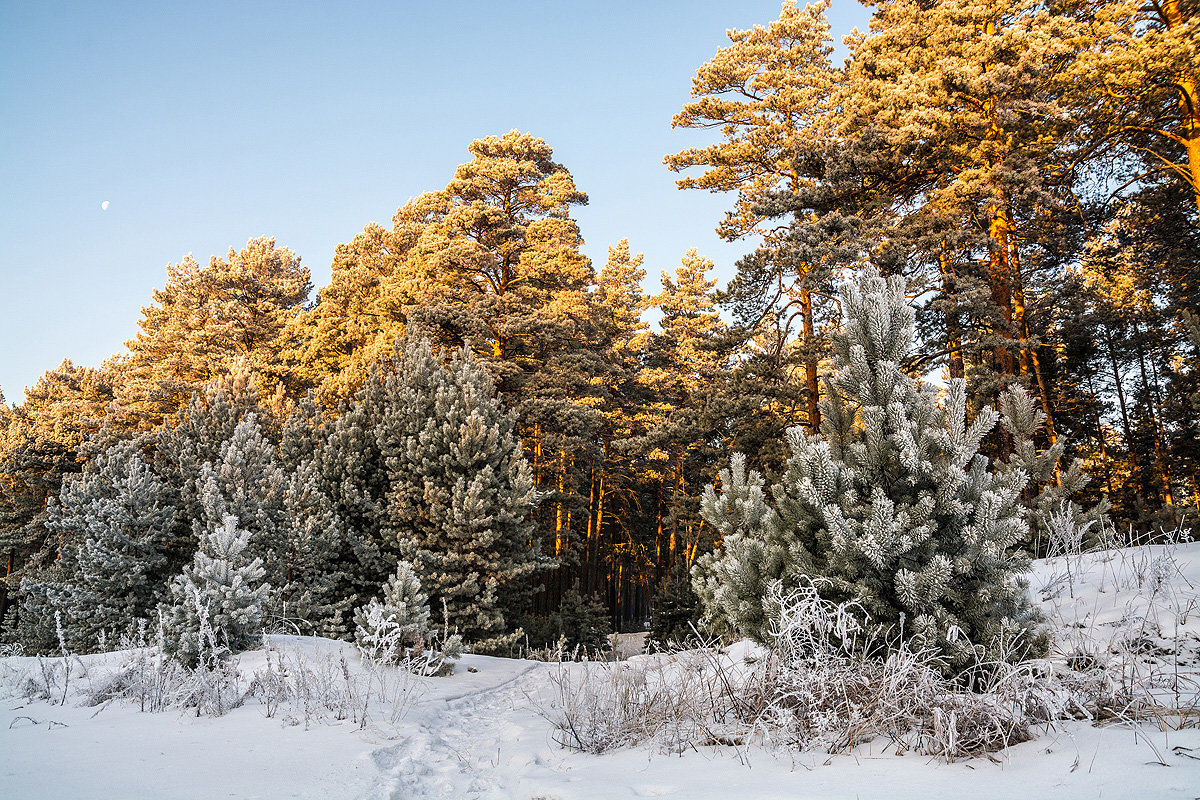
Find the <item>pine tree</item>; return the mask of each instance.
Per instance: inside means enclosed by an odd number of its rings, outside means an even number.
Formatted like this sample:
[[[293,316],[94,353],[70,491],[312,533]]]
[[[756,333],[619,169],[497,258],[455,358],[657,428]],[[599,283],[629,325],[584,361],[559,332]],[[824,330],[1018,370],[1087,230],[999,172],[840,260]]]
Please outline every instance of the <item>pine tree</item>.
[[[200,480],[205,463],[220,463],[222,448],[233,436],[240,422],[251,414],[260,424],[267,423],[264,433],[268,438],[275,438],[270,414],[261,402],[256,379],[246,359],[237,359],[229,372],[207,383],[189,399],[186,406],[146,437],[154,452],[154,468],[171,493],[170,504],[179,510],[171,549],[175,570],[183,569],[197,545],[192,522],[204,514],[201,495],[204,485]],[[220,518],[210,518],[210,522],[220,523]]]
[[[764,589],[777,580],[788,588],[810,580],[828,600],[858,600],[875,630],[891,629],[941,652],[947,672],[962,669],[978,658],[1010,657],[1044,648],[1021,575],[1029,569],[1028,557],[1015,549],[1027,530],[1018,498],[1027,478],[1020,470],[1005,474],[992,472],[977,447],[999,417],[987,407],[968,425],[964,381],[951,380],[941,403],[934,388],[907,377],[898,367],[913,345],[914,311],[905,302],[903,281],[868,273],[842,294],[846,329],[834,342],[836,373],[826,390],[821,437],[790,430],[792,454],[784,480],[772,488],[773,505],[767,505],[760,476],[744,473],[736,461],[720,492],[705,492],[704,516],[727,535],[721,550],[704,559],[694,572],[696,589],[712,619],[769,644]]]
[[[523,617],[521,623],[525,645],[532,649],[548,648],[562,651],[568,655],[577,648],[583,648],[586,654],[603,651],[609,647],[608,637],[612,633],[611,616],[605,606],[594,596],[584,596],[574,586],[563,594],[559,607],[548,614],[536,614]]]
[[[230,249],[226,259],[211,257],[208,267],[201,267],[190,255],[178,265],[169,265],[167,285],[154,293],[154,304],[144,307],[138,336],[127,344],[129,351],[119,401],[131,428],[142,431],[151,429],[183,408],[191,395],[203,385],[224,374],[239,357],[260,374],[276,371],[287,342],[283,334],[290,319],[299,312],[310,291],[309,272],[291,250],[276,247],[274,239],[263,237],[249,241],[241,251]]]
[[[397,477],[388,499],[392,514],[391,524],[404,558],[411,561],[435,605],[444,601],[450,622],[477,651],[497,650],[517,640],[505,624],[523,610],[531,591],[531,579],[552,563],[542,556],[529,513],[538,502],[529,465],[524,459],[512,416],[500,407],[489,373],[467,348],[459,352],[444,369],[434,361],[428,342],[409,335],[404,360],[410,370],[399,376],[431,402],[430,414],[416,418],[417,430],[412,434],[393,426],[384,439],[390,471]]]
[[[416,351],[407,343],[420,339],[415,329],[393,343],[387,357],[372,365],[364,385],[358,390],[354,402],[328,424],[294,422],[291,437],[312,437],[314,455],[304,468],[318,495],[329,502],[329,511],[337,521],[336,554],[329,569],[338,610],[334,623],[343,635],[353,633],[351,611],[374,597],[396,568],[400,545],[395,522],[406,513],[392,498],[414,491],[414,476],[391,457],[394,452],[404,452],[433,411],[429,389],[442,369],[430,351]]]
[[[344,581],[337,559],[342,543],[341,523],[333,509],[333,504],[316,479],[314,463],[310,460],[303,463],[293,471],[283,492],[276,538],[270,549],[274,573],[271,612],[287,620],[295,620],[301,632],[338,638],[346,633],[344,622],[352,606],[352,599],[338,596],[338,585]]]
[[[1047,555],[1057,527],[1066,522],[1082,536],[1088,529],[1092,529],[1093,540],[1098,541],[1104,534],[1108,503],[1106,498],[1087,511],[1076,501],[1076,496],[1089,482],[1080,459],[1072,459],[1065,469],[1061,465],[1066,447],[1066,439],[1060,437],[1044,450],[1039,451],[1036,438],[1042,434],[1045,416],[1033,397],[1022,387],[1017,384],[1000,397],[1000,421],[1010,440],[1011,454],[1007,460],[996,462],[998,471],[1021,470],[1028,480],[1023,498],[1027,507],[1026,521],[1034,541],[1024,543],[1027,549],[1036,556]]]
[[[1037,0],[1005,0],[984,5],[972,0],[882,0],[876,4],[869,35],[856,36],[837,103],[844,109],[840,132],[848,140],[829,172],[853,174],[843,193],[865,199],[850,210],[868,219],[875,240],[886,245],[872,247],[874,260],[891,262],[893,271],[918,272],[934,297],[928,318],[936,332],[936,352],[948,357],[951,377],[968,377],[973,406],[981,406],[1016,376],[1036,382],[1051,432],[1054,427],[1035,316],[1040,305],[1053,306],[1053,300],[1039,296],[1055,287],[1055,228],[1075,200],[1070,190],[1074,172],[1061,166],[1073,159],[1065,150],[1071,126],[1067,104],[1078,25],[1057,8]],[[1041,270],[1050,270],[1043,289],[1036,283]]]
[[[334,595],[337,578],[335,560],[340,538],[339,523],[330,501],[318,485],[311,460],[301,462],[290,475],[280,466],[276,448],[264,435],[253,412],[241,419],[212,462],[204,462],[195,483],[200,508],[192,523],[195,536],[220,524],[229,514],[238,518],[240,527],[251,533],[247,553],[263,561],[266,581],[273,587],[265,613],[298,626],[303,631],[337,635],[342,632],[340,621],[351,605],[349,599],[338,600]]]
[[[543,139],[516,131],[475,140],[468,146],[473,160],[459,166],[445,190],[425,194],[400,209],[394,217],[394,236],[408,249],[387,290],[389,315],[399,312],[442,345],[452,349],[469,344],[489,369],[508,406],[515,411],[537,487],[550,495],[534,515],[548,543],[564,562],[572,560],[589,519],[589,466],[596,461],[603,422],[595,377],[605,369],[601,358],[589,344],[598,338],[593,290],[596,274],[581,249],[582,242],[572,209],[587,202],[567,168],[553,160],[553,151]],[[554,590],[565,588],[569,576],[563,570],[553,577]]]
[[[265,572],[260,558],[252,558],[247,554],[251,532],[239,528],[236,517],[229,515],[217,526],[203,532],[194,560],[171,584],[172,606],[164,608],[164,622],[169,652],[186,664],[195,664],[213,643],[202,640],[205,617],[215,636],[215,645],[236,652],[254,647],[261,640],[264,605],[271,587],[262,581]]]
[[[411,563],[402,560],[397,563],[396,573],[384,584],[381,598],[373,598],[364,606],[354,611],[355,642],[365,655],[375,661],[394,664],[403,659],[408,650],[428,640],[430,631],[430,610],[427,596],[423,591]]]
[[[1193,351],[1190,363],[1191,368],[1190,373],[1200,372],[1200,318],[1194,312],[1184,312],[1184,319],[1188,337],[1192,346]],[[1200,388],[1189,399],[1196,410],[1200,412]]]
[[[151,618],[159,603],[166,599],[170,563],[167,552],[176,511],[164,503],[166,488],[145,463],[134,443],[116,444],[96,458],[79,478],[65,484],[58,503],[52,509],[48,527],[61,533],[72,552],[66,560],[73,565],[66,585],[61,585],[61,599],[72,647],[77,652],[93,651],[102,640],[115,647],[121,634],[131,632],[138,620]]]
[[[712,432],[725,410],[715,403],[727,367],[726,330],[716,306],[715,279],[709,277],[713,262],[700,256],[693,247],[685,255],[673,278],[663,271],[661,277],[663,292],[651,299],[652,306],[661,310],[660,331],[651,336],[640,378],[648,391],[647,432],[639,444],[658,485],[656,559],[661,579],[679,563],[690,567],[699,551],[701,522],[695,497],[697,488],[710,480],[715,470]]]
[[[774,581],[794,581],[816,569],[815,559],[804,549],[804,535],[785,528],[774,510],[768,505],[763,479],[758,472],[746,470],[744,453],[733,453],[729,469],[720,471],[721,492],[706,490],[702,504],[703,517],[716,529],[721,548],[702,557],[692,569],[694,589],[705,610],[707,626],[719,635],[741,634],[760,642],[770,642],[770,620],[765,602]]]
[[[1138,179],[1144,164],[1173,178],[1191,195],[1192,211],[1200,211],[1200,74],[1196,59],[1196,5],[1178,0],[1142,4],[1133,0],[1090,0],[1071,7],[1087,23],[1072,74],[1077,116],[1082,122],[1073,133],[1082,150],[1097,159],[1116,153],[1124,157]]]
[[[651,393],[641,377],[650,335],[649,326],[642,318],[648,302],[640,288],[645,275],[642,254],[631,254],[626,238],[608,248],[608,260],[599,275],[594,304],[597,317],[595,347],[601,358],[602,371],[592,380],[600,392],[593,405],[602,418],[589,476],[588,521],[576,586],[586,594],[608,589],[621,546],[628,543],[620,522],[628,521],[639,503],[637,472],[641,458],[638,440],[645,432]]]
[[[334,255],[329,284],[320,290],[315,306],[293,317],[285,334],[290,347],[284,354],[288,375],[287,380],[293,389],[314,390],[321,404],[332,406],[341,401],[350,401],[366,380],[371,366],[391,350],[395,337],[403,333],[404,319],[388,301],[388,289],[405,250],[400,236],[371,222],[349,244],[339,244]]]
[[[250,533],[249,554],[263,559],[269,581],[277,583],[285,569],[277,562],[278,546],[281,538],[279,527],[284,521],[282,510],[287,478],[275,459],[275,448],[263,435],[255,414],[250,414],[239,421],[228,439],[222,443],[215,458],[202,464],[196,480],[196,493],[200,500],[198,512],[192,519],[193,530],[198,541],[202,531],[214,529],[229,515],[237,517],[239,526]]]
[[[803,215],[797,210],[768,209],[768,203],[777,196],[793,196],[823,176],[827,153],[837,140],[836,91],[843,74],[831,64],[832,38],[827,20],[828,0],[797,8],[794,0],[785,1],[778,20],[751,29],[728,31],[730,43],[699,69],[693,80],[692,95],[697,98],[674,117],[672,127],[718,129],[723,137],[719,143],[666,156],[665,163],[675,172],[704,166],[704,174],[679,180],[679,187],[738,192],[736,204],[716,230],[730,241],[756,232],[762,235],[769,252],[780,245],[781,232],[788,229],[768,218],[786,212],[798,221]],[[788,337],[792,312],[798,308],[804,352],[808,417],[813,431],[819,426],[818,346],[815,342],[819,292],[825,288],[819,262],[792,258],[765,258],[739,265],[739,278],[730,284],[730,297],[754,330],[767,321],[775,322],[779,336]]]
[[[1200,283],[1195,279],[1200,230],[1184,217],[1186,193],[1174,184],[1148,185],[1128,200],[1114,204],[1113,214],[1086,244],[1077,276],[1080,304],[1087,323],[1079,335],[1088,341],[1086,362],[1071,365],[1096,379],[1095,391],[1104,393],[1121,436],[1103,444],[1110,489],[1125,520],[1153,533],[1158,527],[1179,525],[1188,485],[1195,494],[1195,477],[1188,454],[1197,440],[1196,417],[1183,397],[1172,397],[1174,366],[1184,358],[1183,314],[1200,300]]]
[[[306,470],[318,493],[328,500],[330,511],[337,522],[337,546],[329,573],[333,580],[333,596],[338,598],[339,610],[333,622],[341,637],[353,632],[352,609],[360,606],[377,593],[395,567],[398,545],[383,534],[387,518],[387,496],[390,485],[389,471],[376,435],[376,429],[386,409],[385,373],[377,364],[367,382],[359,391],[355,402],[327,425],[316,430],[313,455]]]
[[[56,561],[63,543],[62,537],[47,527],[50,505],[57,500],[65,480],[83,470],[88,440],[101,428],[113,395],[112,376],[109,370],[78,367],[66,360],[57,368],[44,373],[33,387],[27,389],[24,402],[0,414],[0,547],[4,576],[0,598],[6,637],[21,640],[28,652],[42,652],[55,647],[52,612],[49,618],[33,609],[21,587],[65,578]],[[11,614],[13,610],[29,607],[30,613]]]
[[[702,605],[693,588],[689,574],[681,573],[671,579],[655,594],[647,642],[648,648],[665,648],[694,640],[701,625]]]

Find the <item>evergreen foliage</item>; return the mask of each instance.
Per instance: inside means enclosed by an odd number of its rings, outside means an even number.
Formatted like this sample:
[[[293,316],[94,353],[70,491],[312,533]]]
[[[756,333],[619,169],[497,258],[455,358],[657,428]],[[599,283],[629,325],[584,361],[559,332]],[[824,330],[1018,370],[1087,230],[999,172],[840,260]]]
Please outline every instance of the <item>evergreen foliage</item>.
[[[292,421],[290,436],[312,437],[312,458],[303,467],[315,494],[325,500],[337,527],[336,550],[327,570],[338,609],[331,622],[344,635],[353,632],[352,610],[372,599],[395,571],[401,547],[394,521],[405,513],[393,503],[396,485],[412,485],[412,476],[407,470],[395,468],[389,461],[391,450],[404,448],[431,411],[429,399],[419,387],[428,386],[440,368],[435,359],[409,359],[407,346],[393,342],[388,357],[373,365],[364,385],[356,393],[355,402],[328,423]],[[296,447],[286,440],[285,447]]]
[[[46,573],[60,573],[56,561],[63,539],[48,528],[50,502],[59,496],[64,481],[84,469],[86,441],[100,429],[113,396],[112,378],[104,369],[80,368],[65,360],[60,366],[43,374],[26,392],[24,402],[12,408],[0,407],[0,551],[4,560],[4,578],[0,590],[0,606],[6,637],[20,639],[30,652],[40,652],[36,642],[53,643],[53,632],[46,629],[37,613],[21,619],[11,613],[29,601],[21,587],[27,581],[31,584],[54,579]]]
[[[58,504],[52,506],[48,527],[62,533],[70,571],[63,569],[68,582],[59,586],[60,605],[74,652],[89,652],[104,642],[114,646],[122,635],[136,629],[137,621],[151,618],[160,602],[166,599],[171,564],[168,555],[176,509],[165,505],[166,488],[145,463],[135,444],[116,444],[97,457],[83,474],[64,485]]]
[[[355,642],[364,657],[379,663],[398,665],[425,675],[446,675],[453,671],[453,663],[462,653],[461,637],[444,629],[440,634],[430,623],[430,610],[427,597],[409,561],[400,560],[395,573],[383,587],[382,598],[372,598],[367,605],[355,611]]]
[[[789,589],[811,581],[828,600],[857,600],[875,630],[888,629],[940,651],[949,672],[964,668],[978,658],[1013,657],[1043,648],[1022,575],[1028,568],[1028,557],[1014,549],[1027,531],[1018,497],[1028,478],[1023,472],[995,473],[977,449],[1000,415],[987,408],[968,424],[964,382],[952,379],[941,402],[934,388],[907,377],[898,367],[913,345],[914,311],[906,304],[903,281],[869,272],[842,294],[846,328],[834,343],[836,373],[829,382],[823,409],[822,437],[789,430],[792,453],[784,479],[771,490],[773,505],[766,504],[762,478],[737,461],[723,475],[721,492],[705,492],[704,517],[726,535],[721,549],[697,565],[694,584],[711,619],[763,642],[769,642],[767,596],[775,581]]]
[[[1060,517],[1069,519],[1071,525],[1083,531],[1093,529],[1093,539],[1101,542],[1107,521],[1104,516],[1110,507],[1106,499],[1085,511],[1074,498],[1089,482],[1079,459],[1072,459],[1064,470],[1060,465],[1065,451],[1066,441],[1060,437],[1042,452],[1037,451],[1036,437],[1042,432],[1045,416],[1033,397],[1021,385],[1015,385],[1000,397],[1001,423],[1010,440],[1011,454],[1008,460],[996,463],[999,471],[1020,471],[1029,479],[1023,498],[1028,509],[1025,519],[1034,541],[1023,543],[1036,556],[1048,555],[1052,528]]]
[[[203,463],[195,480],[199,506],[192,519],[193,531],[198,541],[203,531],[218,527],[231,514],[238,519],[240,527],[250,532],[250,553],[263,559],[271,580],[279,577],[281,569],[266,560],[275,558],[273,551],[279,539],[278,523],[281,519],[286,477],[275,459],[275,448],[263,435],[255,414],[251,413],[240,420],[229,437],[221,445],[214,459]]]
[[[608,637],[612,632],[611,619],[607,609],[596,597],[585,597],[573,587],[565,593],[558,609],[546,615],[530,615],[521,619],[521,628],[524,633],[524,644],[531,648],[550,648],[572,651],[576,648],[582,648],[588,653],[601,652],[609,647]]]
[[[265,543],[270,553],[267,574],[273,588],[268,612],[302,632],[338,638],[346,634],[344,623],[351,607],[351,599],[338,594],[339,583],[343,580],[336,558],[342,545],[341,525],[329,497],[321,490],[312,461],[306,461],[292,472],[283,491],[275,541]]]
[[[262,580],[265,574],[261,559],[249,555],[250,531],[239,528],[236,516],[228,515],[217,525],[202,532],[199,547],[191,564],[172,583],[170,588],[172,605],[162,608],[168,651],[184,663],[195,664],[209,645],[203,638],[205,624],[211,627],[218,645],[234,653],[254,647],[261,639],[264,607],[271,587]]]
[[[697,633],[701,628],[702,604],[692,585],[690,575],[681,572],[669,581],[655,594],[650,621],[648,644],[651,648],[664,648],[695,640]]]
[[[421,585],[410,562],[400,560],[396,572],[384,585],[381,598],[372,598],[367,605],[355,611],[355,643],[375,660],[393,662],[402,657],[403,651],[425,640],[430,628],[430,610],[427,596],[421,589]]]
[[[153,467],[170,491],[170,502],[178,511],[172,546],[172,558],[175,570],[180,570],[190,559],[197,542],[193,523],[205,515],[202,498],[207,482],[201,478],[207,464],[220,464],[222,449],[232,437],[243,419],[250,416],[257,420],[269,420],[270,416],[261,402],[255,377],[245,358],[234,362],[229,372],[213,379],[198,389],[173,418],[145,436],[154,453]],[[207,521],[220,523],[220,519],[210,516]]]
[[[665,163],[675,172],[703,166],[704,174],[679,180],[679,187],[738,193],[735,205],[716,229],[722,237],[733,241],[753,233],[762,235],[765,247],[743,259],[726,295],[729,305],[752,334],[768,332],[776,338],[778,350],[795,335],[791,324],[799,316],[801,344],[792,354],[804,363],[806,414],[812,431],[819,425],[818,367],[822,348],[817,336],[819,292],[826,289],[826,258],[792,257],[794,238],[773,218],[788,215],[798,224],[811,217],[796,205],[795,197],[825,177],[825,163],[838,142],[837,89],[843,75],[831,62],[832,38],[827,20],[828,0],[797,8],[795,0],[785,0],[778,20],[747,30],[728,30],[730,43],[697,70],[692,87],[693,99],[672,120],[673,127],[718,128],[723,136],[718,143],[666,156]],[[834,226],[827,226],[816,239],[823,243],[836,240]]]
[[[664,533],[655,544],[657,567],[664,575],[681,562],[690,567],[701,547],[702,526],[696,494],[700,486],[711,480],[716,453],[706,433],[720,425],[727,409],[721,402],[720,379],[728,364],[726,329],[716,304],[716,278],[709,277],[714,265],[692,248],[685,254],[673,277],[664,271],[661,275],[663,291],[650,300],[651,307],[661,310],[660,330],[649,339],[640,378],[648,393],[643,415],[646,431],[638,443],[646,462],[646,468],[659,482],[660,526]]]
[[[289,320],[299,312],[311,289],[309,271],[300,264],[300,258],[286,248],[277,248],[273,238],[261,237],[250,241],[238,252],[231,247],[225,259],[212,257],[207,267],[202,267],[190,255],[178,264],[168,265],[166,286],[154,292],[154,303],[143,308],[137,336],[127,344],[129,351],[118,400],[129,427],[140,432],[149,430],[178,412],[197,389],[228,371],[241,358],[251,369],[268,373],[276,369],[287,342],[283,335]]]
[[[429,409],[424,415],[392,415],[384,437],[389,469],[397,479],[390,492],[391,523],[404,558],[411,560],[434,603],[444,602],[450,622],[478,652],[507,648],[520,636],[506,625],[523,607],[531,592],[531,579],[553,563],[541,554],[529,514],[538,502],[530,468],[523,455],[512,415],[498,404],[490,375],[468,348],[458,352],[444,368],[437,363],[428,342],[411,333],[403,341],[405,369],[401,376],[417,401]],[[415,422],[415,430],[405,428]]]

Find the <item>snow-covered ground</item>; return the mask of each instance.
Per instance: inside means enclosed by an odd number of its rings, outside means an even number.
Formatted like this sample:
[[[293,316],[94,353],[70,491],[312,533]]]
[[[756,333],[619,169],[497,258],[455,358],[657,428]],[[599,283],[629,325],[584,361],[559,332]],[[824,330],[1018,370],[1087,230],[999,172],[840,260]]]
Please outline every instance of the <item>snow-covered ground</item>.
[[[72,798],[522,798],[721,798],[973,798],[1200,798],[1200,723],[1195,714],[1170,717],[1167,731],[1151,724],[1095,726],[1086,721],[1059,722],[1036,738],[986,758],[947,762],[913,754],[898,756],[881,740],[844,755],[722,745],[696,747],[674,756],[649,748],[625,748],[594,756],[565,750],[555,742],[553,725],[538,711],[552,694],[556,665],[466,655],[450,678],[391,677],[407,699],[394,720],[381,702],[368,708],[367,723],[290,705],[272,713],[254,698],[218,718],[177,711],[143,713],[125,701],[86,707],[81,698],[131,655],[118,653],[74,660],[66,703],[27,700],[19,691],[23,676],[40,675],[38,659],[0,658],[0,796],[6,800]],[[1063,631],[1059,654],[1128,659],[1131,679],[1151,682],[1166,702],[1194,702],[1200,670],[1200,543],[1170,548],[1139,548],[1036,563],[1030,592]],[[366,674],[352,646],[313,638],[272,636],[268,641],[272,661],[324,663],[336,678],[343,657],[349,675],[362,681]],[[241,655],[240,670],[247,678],[267,666],[267,650]]]

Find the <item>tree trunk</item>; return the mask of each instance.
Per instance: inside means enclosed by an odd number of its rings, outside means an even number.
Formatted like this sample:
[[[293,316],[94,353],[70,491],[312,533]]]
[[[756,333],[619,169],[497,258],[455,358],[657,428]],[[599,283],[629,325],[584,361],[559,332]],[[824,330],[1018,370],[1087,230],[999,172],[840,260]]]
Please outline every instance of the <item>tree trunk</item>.
[[[556,505],[556,520],[555,555],[558,556],[565,551],[567,546],[566,536],[567,524],[566,509],[564,500],[565,494],[566,451],[560,451],[558,470],[555,483],[559,498]]]
[[[800,292],[802,315],[803,335],[806,348],[811,352],[807,355],[805,364],[806,376],[806,386],[808,394],[808,420],[811,433],[818,433],[820,428],[819,390],[818,375],[818,358],[811,350],[815,347],[815,334],[813,314],[813,307],[811,294],[807,288],[802,288]]]
[[[944,313],[949,354],[949,375],[951,379],[965,379],[965,366],[962,348],[962,338],[958,312],[953,308],[947,308]],[[953,303],[957,306],[956,289],[952,268],[951,256],[948,251],[947,244],[943,241],[939,257],[943,294],[947,299],[954,298]]]
[[[1047,385],[1029,326],[1017,237],[1011,231],[1009,236],[1011,275],[1014,305],[1014,321],[1022,343],[1023,358],[1021,366],[1021,374],[1027,377],[1031,372],[1037,385],[1043,412],[1045,416],[1045,429],[1049,442],[1052,446],[1057,440],[1054,414]],[[1060,480],[1060,470],[1056,464],[1055,471],[1056,485]]]
[[[1188,173],[1185,177],[1191,186],[1198,213],[1200,210],[1200,95],[1197,90],[1196,75],[1186,69],[1174,77],[1180,109],[1184,141],[1188,162]],[[1185,27],[1187,22],[1183,17],[1181,0],[1162,0],[1157,6],[1164,24],[1171,31],[1177,31]]]
[[[1014,340],[1013,311],[1013,288],[1010,240],[1012,231],[1007,207],[1001,202],[991,202],[988,207],[988,233],[991,240],[990,279],[992,299],[1002,316],[1001,328],[997,331],[1001,338],[1007,342]],[[995,347],[994,368],[1003,375],[1012,375],[1016,372],[1012,349],[1012,343],[1005,343]]]
[[[665,486],[665,480],[660,476],[658,487],[656,508],[655,543],[655,572],[656,584],[662,580],[663,570],[665,559],[665,552],[663,517]]]
[[[1090,369],[1087,375],[1088,389],[1091,396],[1095,427],[1102,464],[1104,469],[1107,492],[1110,497],[1113,493],[1112,474],[1111,462],[1108,457],[1103,426],[1099,410],[1099,406],[1096,400],[1097,395],[1093,383]]]
[[[1171,487],[1169,465],[1165,456],[1163,444],[1163,433],[1159,424],[1159,414],[1155,402],[1155,394],[1150,382],[1147,370],[1145,353],[1141,337],[1140,327],[1134,326],[1134,339],[1137,348],[1138,360],[1146,404],[1150,419],[1155,455],[1155,462],[1161,471],[1163,482],[1163,498],[1168,506],[1174,505]]]
[[[1108,353],[1121,414],[1124,438],[1129,456],[1133,474],[1137,476],[1139,472],[1139,466],[1131,434],[1131,429],[1125,396],[1119,369],[1116,359],[1110,331],[1104,326],[1106,348]]]

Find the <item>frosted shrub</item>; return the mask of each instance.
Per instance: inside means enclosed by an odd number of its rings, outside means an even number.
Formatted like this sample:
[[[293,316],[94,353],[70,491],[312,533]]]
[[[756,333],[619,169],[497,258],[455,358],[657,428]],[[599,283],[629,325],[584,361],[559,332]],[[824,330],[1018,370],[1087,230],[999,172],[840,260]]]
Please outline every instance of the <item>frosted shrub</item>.
[[[198,649],[194,664],[186,665],[168,653],[168,634],[161,620],[154,637],[149,635],[144,621],[120,642],[121,651],[99,662],[85,661],[67,651],[59,657],[42,657],[11,664],[0,659],[0,697],[19,696],[63,705],[69,701],[91,707],[121,702],[152,713],[186,709],[198,716],[221,716],[255,702],[267,717],[307,727],[350,720],[362,730],[370,725],[385,735],[396,735],[396,726],[410,707],[417,685],[410,672],[367,661],[353,670],[342,652],[314,655],[266,650],[266,667],[247,675],[237,657],[230,655],[212,625],[205,605],[194,596]]]
[[[858,641],[865,633],[864,623],[869,622],[857,601],[834,603],[822,598],[813,582],[807,580],[794,588],[786,591],[780,582],[772,583],[768,596],[769,620],[769,632],[775,655],[785,663],[794,663],[840,652],[853,652]]]
[[[347,719],[363,730],[370,725],[384,725],[384,733],[392,733],[411,705],[416,687],[411,673],[369,661],[363,661],[363,671],[352,670],[343,652],[314,656],[268,649],[266,667],[253,675],[248,693],[256,699],[265,717],[279,717],[291,724],[303,724],[306,730],[316,724],[334,724]]]
[[[1075,585],[1080,571],[1086,533],[1097,522],[1092,519],[1082,520],[1074,507],[1064,501],[1059,508],[1044,515],[1043,522],[1047,539],[1048,557],[1052,559],[1060,559],[1066,576],[1054,575],[1041,588],[1042,594],[1052,594],[1064,581],[1069,587],[1071,597],[1075,597]]]
[[[16,657],[20,657],[25,655],[24,647],[17,641],[12,643],[0,643],[0,658]]]
[[[625,662],[589,662],[582,664],[560,663],[552,674],[553,697],[540,706],[541,713],[556,727],[556,741],[565,748],[596,754],[613,749],[651,743],[665,752],[680,753],[697,745],[740,744],[745,730],[736,693],[738,683],[727,666],[722,664],[714,650],[691,650]]]
[[[179,702],[179,690],[187,680],[187,669],[166,655],[161,617],[153,645],[148,641],[146,620],[140,620],[136,634],[123,636],[120,645],[122,650],[130,651],[130,657],[116,668],[104,674],[83,693],[83,704],[91,706],[118,700],[136,703],[141,712],[163,712]]]

